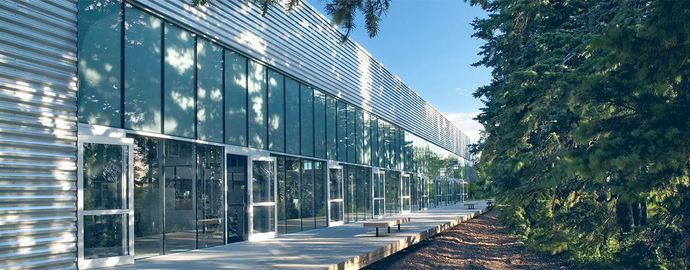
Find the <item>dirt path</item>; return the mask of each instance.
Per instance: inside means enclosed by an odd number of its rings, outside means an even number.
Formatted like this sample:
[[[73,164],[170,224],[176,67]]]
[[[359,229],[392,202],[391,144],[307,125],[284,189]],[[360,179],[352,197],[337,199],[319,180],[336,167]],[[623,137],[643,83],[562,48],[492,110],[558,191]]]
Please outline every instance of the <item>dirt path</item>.
[[[525,249],[523,245],[517,242],[517,238],[506,233],[505,229],[500,224],[494,211],[480,217],[461,224],[428,240],[393,255],[369,266],[364,269],[572,269],[562,257],[536,254]]]

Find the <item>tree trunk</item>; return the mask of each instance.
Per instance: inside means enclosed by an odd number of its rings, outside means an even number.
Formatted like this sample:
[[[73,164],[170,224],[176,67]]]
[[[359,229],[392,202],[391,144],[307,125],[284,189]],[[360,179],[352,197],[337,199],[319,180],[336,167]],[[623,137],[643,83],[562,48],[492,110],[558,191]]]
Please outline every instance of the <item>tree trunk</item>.
[[[641,226],[646,226],[647,224],[647,206],[646,199],[644,199],[640,204],[640,214],[641,212],[640,218],[640,222]]]
[[[632,221],[631,214],[631,209],[630,204],[621,201],[617,201],[616,204],[616,210],[617,222],[623,233],[628,232],[631,230]]]
[[[641,208],[639,203],[637,202],[635,202],[631,204],[632,216],[633,225],[638,228],[641,224],[641,214],[640,212]]]

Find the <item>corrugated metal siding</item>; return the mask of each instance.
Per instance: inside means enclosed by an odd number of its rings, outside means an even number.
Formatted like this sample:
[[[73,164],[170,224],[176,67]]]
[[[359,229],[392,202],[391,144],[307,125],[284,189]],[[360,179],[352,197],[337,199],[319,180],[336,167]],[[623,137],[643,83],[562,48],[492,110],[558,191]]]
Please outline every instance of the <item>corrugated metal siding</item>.
[[[428,103],[375,60],[360,46],[354,42],[340,43],[340,33],[331,25],[327,19],[311,7],[303,3],[294,11],[288,14],[278,7],[273,7],[266,17],[261,16],[259,10],[247,1],[211,1],[207,7],[192,7],[189,0],[130,0],[133,4],[146,8],[164,18],[178,23],[219,42],[236,49],[252,57],[263,61],[287,74],[337,96],[351,103],[370,111],[399,126],[446,149],[462,156],[468,155],[456,142],[463,141],[465,135],[460,132],[453,132],[458,129]]]
[[[76,253],[76,63],[77,28],[76,1],[63,1],[5,0],[0,2],[0,269],[31,268],[44,268],[55,269],[75,267]]]

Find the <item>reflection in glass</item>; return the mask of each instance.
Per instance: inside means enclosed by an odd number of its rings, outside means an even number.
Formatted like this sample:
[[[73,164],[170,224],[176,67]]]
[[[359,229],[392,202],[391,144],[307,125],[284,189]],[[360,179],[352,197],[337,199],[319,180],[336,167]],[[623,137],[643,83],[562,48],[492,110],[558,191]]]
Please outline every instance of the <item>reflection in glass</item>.
[[[165,177],[165,253],[180,252],[196,248],[196,218],[194,204],[195,206],[195,168],[196,162],[194,152],[194,145],[191,143],[178,141],[168,140],[165,146],[165,165],[164,169]]]
[[[302,162],[302,174],[300,186],[301,194],[301,220],[302,230],[307,230],[315,228],[314,200],[314,161],[304,160]]]
[[[253,234],[261,233],[265,233],[274,232],[275,227],[274,226],[275,222],[274,217],[275,219],[274,210],[274,206],[253,206]]]
[[[203,38],[199,38],[197,45],[197,118],[198,139],[223,143],[223,129],[221,128],[223,124],[223,48]]]
[[[285,103],[286,139],[286,152],[293,154],[300,154],[300,90],[299,83],[289,78],[285,78]]]
[[[384,194],[385,186],[385,174],[382,170],[373,174],[374,179],[373,180],[373,197],[374,195],[373,204],[373,215],[376,217],[380,217],[384,214],[385,200]]]
[[[121,33],[122,29],[121,12],[121,5],[119,1],[107,1],[96,3],[92,1],[79,1],[78,44],[78,84],[79,88],[78,93],[78,114],[80,122],[115,127],[121,127],[121,120],[120,116],[121,110]]]
[[[326,96],[326,133],[326,146],[327,158],[331,160],[337,160],[337,136],[336,131],[337,127],[336,106],[336,101],[334,97],[330,96]]]
[[[162,140],[143,136],[134,136],[134,225],[136,258],[144,258],[161,254],[163,242],[162,225],[163,216],[162,209],[161,168],[162,162],[158,162],[163,158],[160,152],[162,148]]]
[[[220,245],[224,244],[224,234],[225,226],[223,222],[224,214],[224,208],[223,195],[224,191],[223,170],[223,158],[224,148],[216,146],[206,145],[198,145],[197,150],[198,157],[197,174],[196,224],[197,226],[198,248]]]
[[[343,221],[343,186],[343,174],[342,169],[338,168],[329,168],[329,178],[330,212],[330,222],[336,222]]]
[[[322,158],[326,158],[326,119],[325,96],[322,92],[315,90],[314,93],[314,153],[315,157]]]
[[[305,85],[300,85],[300,104],[301,140],[301,154],[307,156],[314,156],[314,117],[313,113],[314,105],[314,99],[313,95],[314,91],[312,88]]]
[[[273,173],[273,161],[268,161],[254,160],[252,166],[252,176],[253,201],[254,203],[267,202],[273,202],[273,189],[274,187],[273,182],[274,178]]]
[[[327,213],[326,190],[326,181],[325,176],[324,162],[314,161],[314,210],[316,221],[316,228],[325,227],[327,226]]]
[[[237,53],[225,49],[225,129],[225,142],[232,145],[246,146],[247,142],[246,138],[247,134],[247,58],[241,56]]]
[[[162,113],[161,84],[162,70],[161,66],[162,40],[162,20],[138,9],[127,5],[125,12],[125,33],[124,50],[125,64],[124,71],[125,89],[124,94],[125,128],[129,129],[160,133],[162,126]]]
[[[248,74],[249,78],[248,85],[248,101],[249,107],[248,120],[249,124],[248,129],[249,147],[261,149],[266,149],[267,145],[267,102],[266,67],[254,61],[249,61],[248,68]]]
[[[84,259],[91,259],[121,256],[125,255],[127,250],[126,243],[123,239],[125,235],[123,221],[126,221],[126,215],[118,214],[120,215],[109,215],[87,216],[83,216],[84,228]]]
[[[356,140],[355,123],[355,108],[351,105],[347,103],[347,118],[346,131],[347,129],[346,137],[347,139],[345,140],[346,144],[347,158],[347,162],[354,163],[356,162],[356,157],[355,144]]]
[[[337,102],[337,129],[336,127],[337,141],[336,143],[337,147],[337,161],[347,161],[347,124],[346,126],[347,120],[347,104],[339,100]]]
[[[285,160],[285,174],[286,178],[285,183],[285,233],[301,232],[301,223],[300,214],[302,202],[300,199],[301,163],[298,158],[286,157]]]
[[[400,178],[400,173],[395,171],[386,171],[385,189],[386,209],[386,214],[390,215],[400,213],[400,203],[401,205],[400,196],[401,189]]]
[[[123,190],[123,183],[127,183],[125,171],[127,152],[127,147],[120,145],[97,144],[93,143],[84,143],[83,148],[83,200],[84,210],[93,210],[124,209],[126,206],[123,200],[123,195],[126,191]]]
[[[192,32],[186,31],[170,23],[166,23],[164,31],[165,60],[164,71],[164,133],[172,135],[190,138],[195,137],[195,66],[194,68],[195,61],[194,57],[195,36]]]
[[[246,240],[247,239],[246,210],[246,191],[247,179],[246,175],[247,169],[247,158],[243,156],[227,155],[227,168],[226,172],[227,176],[227,193],[228,211],[227,215],[228,231],[227,233],[228,243]]]
[[[284,76],[270,69],[268,72],[268,122],[269,144],[268,146],[269,150],[283,152],[285,151],[285,107],[284,99],[285,101],[284,90]]]

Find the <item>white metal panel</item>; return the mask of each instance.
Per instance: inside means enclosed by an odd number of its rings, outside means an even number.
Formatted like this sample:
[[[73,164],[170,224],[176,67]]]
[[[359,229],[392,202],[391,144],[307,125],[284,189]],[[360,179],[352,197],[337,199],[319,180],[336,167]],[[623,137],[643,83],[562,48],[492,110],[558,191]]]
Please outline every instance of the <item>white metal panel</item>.
[[[0,2],[0,269],[33,268],[43,268],[58,269],[75,267],[76,251],[76,73],[77,20],[76,1],[34,1],[6,0]]]
[[[322,15],[306,3],[302,3],[292,12],[286,13],[279,7],[272,7],[266,16],[262,17],[258,8],[247,1],[211,1],[208,6],[194,7],[189,0],[131,0],[132,4],[142,7],[160,16],[259,60],[288,75],[305,82],[367,110],[411,132],[461,156],[467,156],[454,144],[463,140],[466,136],[461,132],[453,133],[456,128],[432,106],[374,59],[359,45],[351,41],[340,43],[340,32]]]

